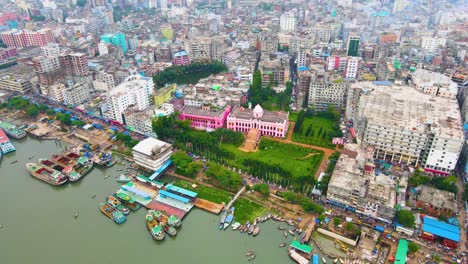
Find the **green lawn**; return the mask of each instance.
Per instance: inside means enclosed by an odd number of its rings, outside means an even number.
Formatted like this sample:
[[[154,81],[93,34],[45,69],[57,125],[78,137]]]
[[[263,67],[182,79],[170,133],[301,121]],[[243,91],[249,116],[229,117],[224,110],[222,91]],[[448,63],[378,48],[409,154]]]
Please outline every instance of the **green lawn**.
[[[323,152],[290,144],[275,142],[265,138],[261,141],[268,141],[271,146],[267,149],[261,149],[256,152],[249,152],[247,153],[240,150],[236,147],[232,145],[223,145],[221,146],[235,154],[235,159],[231,161],[231,164],[238,168],[245,169],[242,165],[243,160],[249,158],[255,159],[270,164],[278,164],[285,170],[290,171],[293,177],[298,177],[306,175],[313,177],[323,157]],[[304,157],[311,153],[317,153],[317,154],[307,158]]]
[[[220,190],[197,184],[197,188],[193,188],[191,182],[189,182],[181,180],[175,180],[174,185],[193,191],[198,193],[197,197],[203,199],[216,203],[220,204],[224,202],[225,203],[227,204],[234,195],[228,192]]]
[[[289,115],[289,121],[296,122],[298,117],[299,113],[296,112],[292,113],[292,111]]]
[[[235,219],[233,220],[243,224],[248,221],[253,221],[257,217],[264,215],[268,212],[267,208],[261,205],[251,201],[245,198],[240,198],[235,201],[233,205],[235,208]],[[198,197],[212,202],[219,203],[223,202],[227,204],[233,196],[231,193],[201,185],[197,185],[197,188],[192,188],[192,183],[182,180],[177,179],[173,184],[182,188],[184,188],[198,193]]]
[[[336,123],[332,120],[321,117],[315,116],[310,117],[305,117],[302,126],[301,131],[293,133],[292,141],[303,143],[334,149],[335,145],[331,144],[330,134],[336,133]],[[311,131],[307,137],[307,132],[309,127],[311,127]],[[325,138],[322,134],[326,133]],[[297,115],[295,118],[297,119]]]
[[[239,222],[242,224],[246,223],[248,221],[253,222],[255,218],[265,215],[268,211],[265,207],[261,205],[251,201],[245,198],[240,198],[235,201],[233,205],[235,209],[234,215],[235,217],[234,221]]]

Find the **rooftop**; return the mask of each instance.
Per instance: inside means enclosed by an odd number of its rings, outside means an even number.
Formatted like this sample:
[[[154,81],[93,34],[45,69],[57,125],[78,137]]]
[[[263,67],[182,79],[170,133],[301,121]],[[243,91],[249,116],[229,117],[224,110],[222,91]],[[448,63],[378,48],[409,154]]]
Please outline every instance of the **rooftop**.
[[[181,109],[181,113],[183,113],[186,115],[197,115],[202,116],[215,117],[222,118],[222,117],[224,113],[225,109],[221,109],[217,110],[213,109],[209,110],[206,110],[202,108],[189,106],[185,106]]]
[[[276,112],[264,110],[262,109],[263,110],[263,114],[259,118],[261,121],[273,123],[283,123],[288,120],[289,114],[289,112]],[[254,109],[250,109],[241,107],[235,107],[231,113],[230,114],[231,117],[235,117],[241,119],[254,119]]]
[[[457,208],[454,194],[450,192],[441,190],[428,186],[422,186],[421,191],[419,195],[418,200],[423,202],[428,203],[438,208],[444,208],[448,209],[452,211],[456,211]]]
[[[462,140],[464,138],[463,134],[461,117],[458,105],[456,100],[452,99],[437,97],[428,94],[424,94],[409,86],[400,86],[394,85],[388,86],[376,85],[371,82],[360,82],[353,85],[356,88],[361,88],[364,93],[360,98],[359,105],[359,115],[367,118],[369,123],[385,126],[392,126],[400,128],[403,130],[424,132],[428,125],[431,124],[431,130],[437,135],[442,137]]]
[[[408,241],[400,238],[397,250],[394,264],[405,264],[408,251]]]
[[[170,144],[167,143],[163,141],[150,137],[141,141],[135,146],[133,147],[133,151],[136,151],[142,153],[146,155],[151,156],[157,151],[159,153],[161,149],[170,147]]]
[[[440,237],[446,238],[453,241],[458,242],[460,242],[460,231],[458,227],[438,220],[434,218],[428,216],[424,216],[423,221],[423,225],[422,230]]]

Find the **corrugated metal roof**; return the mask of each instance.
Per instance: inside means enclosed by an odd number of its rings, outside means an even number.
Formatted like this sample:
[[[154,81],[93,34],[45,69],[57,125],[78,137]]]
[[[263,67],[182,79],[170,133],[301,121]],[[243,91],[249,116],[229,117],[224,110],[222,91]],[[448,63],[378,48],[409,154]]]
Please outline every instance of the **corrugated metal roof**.
[[[197,193],[186,189],[181,188],[177,186],[175,186],[171,184],[170,184],[166,186],[166,190],[168,191],[172,191],[177,192],[181,194],[186,195],[190,197],[195,198],[197,195]]]
[[[308,254],[312,251],[312,247],[308,245],[304,244],[301,244],[299,241],[295,240],[293,240],[290,246],[294,248],[304,252]]]
[[[457,242],[460,242],[460,231],[458,227],[453,225],[448,224],[444,222],[436,220],[436,219],[431,217],[425,216],[423,220],[423,231],[426,232]]]
[[[400,238],[397,250],[394,264],[405,264],[406,262],[407,255],[408,251],[408,241]]]

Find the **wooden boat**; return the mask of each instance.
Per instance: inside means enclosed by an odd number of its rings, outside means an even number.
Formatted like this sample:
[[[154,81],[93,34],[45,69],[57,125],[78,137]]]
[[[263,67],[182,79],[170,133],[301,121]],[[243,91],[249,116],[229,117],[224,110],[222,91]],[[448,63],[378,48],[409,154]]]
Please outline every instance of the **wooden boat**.
[[[164,239],[165,237],[165,235],[162,228],[156,220],[152,214],[148,213],[146,216],[146,223],[148,230],[154,239],[159,241]]]
[[[70,182],[76,182],[81,179],[82,175],[75,171],[72,166],[64,166],[51,160],[47,159],[39,159],[39,163],[54,170],[56,170],[62,173],[67,177]]]
[[[236,222],[232,224],[232,229],[235,230],[239,229],[241,225],[239,222]]]
[[[117,210],[121,211],[123,214],[127,215],[130,213],[130,209],[121,203],[121,201],[114,196],[112,195],[106,198],[106,202],[111,206]]]
[[[160,222],[160,225],[163,229],[165,233],[171,236],[176,236],[177,232],[175,228],[167,224],[167,222]]]
[[[26,166],[31,176],[32,176],[50,184],[55,186],[62,185],[67,182],[67,178],[60,172],[47,167],[41,164],[29,163],[27,163]]]
[[[280,230],[286,230],[286,228],[281,226],[276,227]]]
[[[258,235],[258,234],[260,231],[260,226],[259,225],[255,226],[255,227],[252,234],[254,236]]]
[[[293,236],[295,235],[294,231],[288,229],[287,231]]]
[[[249,258],[248,260],[251,261],[255,259],[256,255],[254,254],[252,254]]]
[[[76,160],[74,160],[61,154],[52,154],[51,156],[51,160],[56,163],[61,165],[65,167],[69,166],[73,166],[76,164]]]
[[[323,256],[322,258],[322,262],[325,264],[328,262],[326,260]]]
[[[248,233],[249,235],[253,233],[255,226],[256,225],[251,225],[248,230]]]
[[[134,211],[138,210],[141,206],[140,204],[139,204],[133,199],[129,196],[124,193],[120,192],[117,193],[113,195],[118,199],[131,210]]]
[[[340,263],[344,264],[344,260],[340,258],[338,258],[340,262]]]
[[[249,250],[246,254],[246,256],[250,256],[254,254],[255,251],[253,250]]]
[[[334,259],[333,263],[337,263],[338,262],[338,258]]]
[[[102,213],[114,221],[115,223],[120,224],[121,224],[126,221],[126,216],[121,212],[110,206],[109,204],[105,203],[100,203],[100,209]]]
[[[284,247],[288,244],[285,243],[282,243],[278,246],[280,247]]]
[[[284,235],[287,239],[288,234],[287,231],[284,231]]]

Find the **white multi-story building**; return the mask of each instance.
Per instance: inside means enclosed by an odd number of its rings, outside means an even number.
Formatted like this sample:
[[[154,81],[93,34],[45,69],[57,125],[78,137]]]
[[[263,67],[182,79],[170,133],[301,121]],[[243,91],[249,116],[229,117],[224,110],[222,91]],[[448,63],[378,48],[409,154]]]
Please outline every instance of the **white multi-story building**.
[[[348,57],[346,61],[345,67],[343,75],[345,79],[356,79],[356,78],[358,74],[359,64],[359,58],[357,57]]]
[[[122,115],[128,108],[133,107],[134,110],[140,111],[144,110],[150,106],[151,104],[150,96],[154,86],[152,78],[139,75],[133,75],[126,78],[126,80],[109,91],[108,97],[106,102],[107,112],[103,114],[107,118],[117,121],[121,123],[125,123]]]
[[[95,90],[100,91],[104,91],[108,92],[109,91],[113,88],[115,87],[114,79],[113,75],[103,72],[102,72],[98,74],[95,81],[93,81],[93,85]]]
[[[54,100],[60,103],[63,103],[64,99],[64,92],[66,88],[64,84],[60,83],[59,83],[49,87],[48,92],[48,94],[49,98]]]
[[[349,86],[349,83],[344,81],[339,82],[335,81],[328,79],[330,80],[321,80],[311,81],[309,90],[308,103],[308,107],[313,107],[319,111],[323,111],[328,109],[328,107],[333,106],[335,109],[340,110],[344,109],[346,102],[346,97]]]
[[[307,67],[308,65],[307,58],[307,54],[306,50],[302,49],[299,49],[297,55],[297,67]]]
[[[446,44],[446,40],[445,38],[427,37],[422,37],[421,40],[421,47],[426,51],[430,53],[432,53],[436,52],[439,48],[440,47],[444,47]]]
[[[443,74],[422,69],[418,69],[410,75],[411,82],[416,89],[426,94],[452,99],[455,99],[458,93],[458,84],[451,79],[450,77]]]
[[[347,101],[352,100],[347,106],[347,117],[354,120],[354,128],[363,146],[372,146],[374,158],[381,159],[391,162],[403,163],[422,166],[427,171],[447,175],[453,171],[457,162],[464,143],[464,137],[459,107],[455,99],[445,98],[423,93],[412,87],[391,85],[377,85],[370,82],[362,82],[352,85]]]
[[[292,12],[284,12],[280,17],[280,27],[281,31],[294,31],[296,26],[296,18],[294,13]]]
[[[395,0],[393,6],[392,13],[398,13],[405,9],[409,4],[407,0]]]
[[[189,52],[190,57],[190,61],[221,61],[222,57],[225,47],[224,41],[220,38],[216,37],[196,37],[187,42],[187,46],[186,48]]]
[[[87,86],[82,83],[78,83],[76,84],[70,85],[63,90],[63,100],[64,104],[75,106],[82,104],[90,99],[90,96],[89,91]]]
[[[139,142],[133,149],[133,156],[135,163],[149,170],[154,171],[159,169],[168,161],[172,154],[173,150],[171,145],[163,141],[150,137]]]
[[[108,50],[108,44],[106,42],[102,41],[100,43],[99,41],[98,47],[99,55],[107,55],[109,53]]]
[[[59,44],[55,43],[49,43],[46,45],[41,47],[41,49],[43,56],[47,57],[52,56],[56,56],[60,54],[60,49]]]

